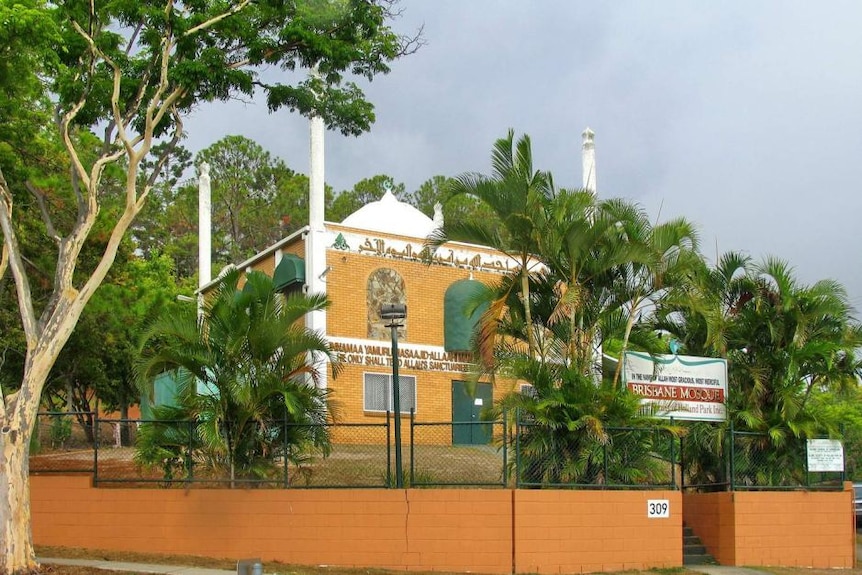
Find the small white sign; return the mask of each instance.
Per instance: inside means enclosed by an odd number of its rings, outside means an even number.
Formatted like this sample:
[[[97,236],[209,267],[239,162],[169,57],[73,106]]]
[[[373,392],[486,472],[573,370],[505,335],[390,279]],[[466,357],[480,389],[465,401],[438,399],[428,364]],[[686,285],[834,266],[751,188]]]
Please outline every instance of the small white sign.
[[[474,405],[477,406],[483,406],[483,399],[481,398],[475,398],[474,401]]]
[[[665,500],[647,500],[647,512],[648,518],[670,518],[669,500],[663,499]]]
[[[807,439],[807,460],[809,472],[840,472],[844,471],[844,457],[843,446],[840,440],[820,439]]]

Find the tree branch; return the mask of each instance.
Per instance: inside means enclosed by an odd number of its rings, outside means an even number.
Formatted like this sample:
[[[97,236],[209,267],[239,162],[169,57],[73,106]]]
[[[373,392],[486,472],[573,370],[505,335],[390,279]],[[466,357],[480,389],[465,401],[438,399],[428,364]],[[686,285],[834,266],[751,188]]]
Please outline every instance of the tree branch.
[[[12,222],[12,211],[13,201],[11,192],[0,167],[0,224],[4,237],[4,249],[16,286],[16,290],[18,298],[19,310],[26,339],[28,352],[35,346],[39,335],[39,331],[34,312],[29,284]]]
[[[60,242],[61,238],[54,227],[50,213],[48,211],[44,193],[29,182],[25,182],[25,186],[27,189],[36,200],[38,204],[43,221],[45,225],[48,236],[56,243]]]
[[[250,0],[243,0],[243,1],[235,5],[229,10],[187,30],[182,37],[184,38],[189,36],[209,27],[230,16],[237,13],[245,8],[250,2]]]
[[[175,129],[172,137],[165,147],[164,152],[160,155],[149,176],[142,191],[141,197],[138,201],[142,200],[144,195],[148,193],[156,181],[168,159],[181,139],[183,134],[183,125],[181,117],[174,106],[170,112],[174,120]]]

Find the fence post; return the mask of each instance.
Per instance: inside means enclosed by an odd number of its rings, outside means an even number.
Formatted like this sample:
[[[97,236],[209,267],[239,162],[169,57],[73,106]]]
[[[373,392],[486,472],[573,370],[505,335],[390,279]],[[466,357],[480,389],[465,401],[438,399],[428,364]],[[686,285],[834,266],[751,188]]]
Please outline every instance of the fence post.
[[[671,488],[676,490],[675,471],[675,459],[675,437],[672,432],[668,431],[670,446],[671,472]],[[672,416],[670,422],[671,427],[673,427],[674,421]],[[682,477],[682,469],[680,464],[680,472]]]
[[[608,472],[609,467],[608,462],[608,444],[607,442],[602,445],[603,457],[603,464],[604,486],[607,487],[610,483]]]
[[[680,490],[684,492],[685,486],[685,474],[684,455],[685,451],[684,446],[684,436],[681,435],[679,438],[680,452]]]
[[[387,464],[386,487],[391,488],[392,484],[391,447],[391,432],[390,411],[386,410],[386,431],[387,443],[386,441],[387,449]]]
[[[186,468],[187,472],[186,479],[187,484],[193,481],[193,457],[194,437],[195,429],[193,420],[188,420],[188,442],[186,458]]]
[[[729,424],[729,436],[728,438],[730,443],[728,468],[729,472],[729,484],[731,492],[735,490],[735,443],[733,419],[730,419]]]
[[[845,424],[842,422],[839,426],[839,431],[841,435],[843,461],[841,474],[841,478],[842,486],[846,479],[846,470],[847,462],[846,449],[844,448],[845,432]]]
[[[289,450],[288,433],[287,405],[285,405],[283,420],[283,462],[284,466],[283,481],[283,488],[289,488],[289,480],[288,469],[289,465],[288,450]]]
[[[93,476],[93,482],[94,486],[98,486],[99,481],[98,472],[98,459],[99,437],[99,424],[98,413],[95,414],[94,421],[94,431],[93,435],[94,441],[93,447],[94,445]]]
[[[509,413],[505,410],[502,414],[503,423],[502,436],[503,444],[502,448],[503,452],[502,454],[503,458],[502,485],[504,487],[508,486],[509,475],[507,455],[507,449],[509,441],[508,434],[508,427],[507,422]]]
[[[410,412],[410,485],[412,488],[415,484],[414,456],[415,452],[414,450],[415,440],[414,432],[415,422],[415,407],[411,407]]]
[[[520,489],[521,479],[521,466],[522,462],[521,460],[520,437],[520,408],[516,408],[515,419],[514,426],[515,424],[515,448],[516,452],[515,455],[516,459],[515,470],[515,487]]]

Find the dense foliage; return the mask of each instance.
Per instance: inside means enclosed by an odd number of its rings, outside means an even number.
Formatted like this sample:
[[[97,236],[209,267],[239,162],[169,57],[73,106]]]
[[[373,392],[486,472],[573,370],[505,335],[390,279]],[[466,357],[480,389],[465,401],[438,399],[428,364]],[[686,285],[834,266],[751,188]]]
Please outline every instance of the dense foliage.
[[[495,213],[501,226],[484,221],[449,223],[430,241],[437,245],[453,237],[497,247],[518,261],[521,266],[487,292],[488,307],[475,340],[482,370],[476,377],[504,375],[531,386],[527,396],[517,392],[501,399],[496,409],[517,407],[530,423],[521,456],[534,461],[532,480],[554,483],[607,482],[595,465],[597,450],[609,437],[601,431],[612,426],[662,425],[658,420],[649,421],[619,375],[625,350],[667,353],[670,338],[677,340],[677,352],[729,360],[728,419],[725,423],[687,423],[667,428],[686,440],[688,483],[727,483],[730,430],[750,434],[735,438],[735,484],[776,485],[804,483],[805,439],[841,435],[842,411],[828,405],[859,391],[861,328],[842,286],[827,280],[808,286],[800,283],[787,263],[770,258],[757,265],[739,254],[725,254],[713,268],[699,252],[696,228],[683,218],[655,225],[637,205],[621,199],[599,200],[592,191],[556,189],[551,174],[533,169],[529,138],[514,139],[512,131],[496,142],[492,155],[493,175],[464,174],[447,185],[448,197],[473,196]],[[645,440],[633,449],[659,458],[668,456]],[[613,475],[637,479],[618,460]]]
[[[36,568],[29,526],[28,447],[49,375],[85,309],[125,248],[127,234],[183,135],[183,117],[204,102],[261,94],[272,111],[283,108],[321,117],[328,127],[350,135],[366,131],[374,119],[373,108],[349,77],[369,78],[388,71],[390,62],[414,50],[417,39],[400,37],[388,25],[397,12],[391,1],[339,0],[192,2],[110,0],[105,2],[23,0],[0,5],[0,227],[3,237],[0,270],[0,292],[4,311],[0,320],[12,324],[16,307],[21,332],[5,340],[23,360],[12,376],[0,380],[0,438],[0,481],[8,487],[0,498],[0,515],[6,523],[0,534],[0,573],[27,572]],[[269,76],[267,69],[287,72]]]
[[[334,360],[328,344],[320,334],[301,325],[305,314],[327,307],[325,296],[284,295],[275,291],[272,279],[261,272],[248,273],[242,286],[240,271],[228,273],[204,305],[199,318],[195,309],[185,309],[166,314],[146,331],[137,368],[142,389],[151,394],[154,378],[164,372],[172,373],[177,385],[176,403],[153,407],[154,420],[142,424],[138,438],[136,459],[141,463],[161,466],[169,479],[194,461],[197,469],[206,469],[212,476],[231,480],[269,478],[276,470],[275,460],[301,462],[306,446],[325,447],[328,440],[325,428],[319,425],[327,422],[327,392],[316,385],[321,369],[326,370],[325,360]]]

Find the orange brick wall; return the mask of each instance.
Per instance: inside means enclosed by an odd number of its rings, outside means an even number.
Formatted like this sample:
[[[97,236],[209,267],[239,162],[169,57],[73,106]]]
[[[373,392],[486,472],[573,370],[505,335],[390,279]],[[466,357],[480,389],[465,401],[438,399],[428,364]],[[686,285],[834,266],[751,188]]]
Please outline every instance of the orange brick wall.
[[[852,568],[855,564],[855,537],[852,490],[839,492],[811,492],[807,491],[688,494],[684,497],[685,521],[701,539],[711,554],[723,565],[775,565],[823,568]]]
[[[33,532],[35,543],[42,545],[197,555],[234,559],[259,555],[264,561],[412,570],[497,573],[511,573],[514,559],[518,573],[560,573],[677,566],[681,563],[681,522],[678,511],[680,495],[674,492],[540,491],[461,489],[391,490],[220,490],[94,489],[86,476],[35,476],[31,478]],[[646,520],[646,499],[670,499],[672,518]]]
[[[854,568],[853,546],[847,543],[855,540],[851,511],[853,507],[852,492],[815,492],[795,491],[762,493],[734,492],[734,516],[737,565],[791,565],[822,568]]]
[[[839,568],[853,567],[856,558],[851,492],[744,492],[683,495],[676,491],[633,491],[431,489],[412,490],[95,489],[88,476],[32,476],[31,481],[33,534],[36,545],[196,555],[232,559],[259,556],[264,560],[299,564],[494,573],[518,573],[574,573],[674,567],[682,564],[682,526],[683,516],[722,565],[775,565]],[[671,517],[664,519],[647,518],[648,499],[668,499]]]
[[[206,490],[94,489],[86,476],[31,477],[33,532],[35,543],[43,545],[195,555],[234,559],[259,556],[264,560],[298,564],[388,568],[403,570],[435,570],[510,573],[512,552],[511,491],[502,490]]]
[[[613,571],[681,566],[682,562],[682,514],[680,493],[673,491],[611,491],[515,490],[515,560],[519,573],[568,573]],[[649,499],[669,499],[670,517],[663,519],[647,519],[647,503]]]

